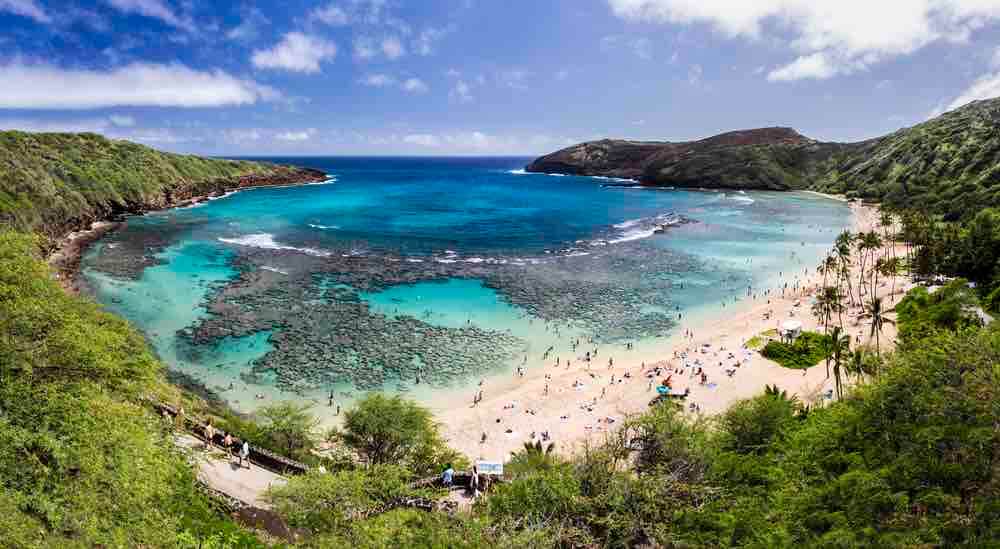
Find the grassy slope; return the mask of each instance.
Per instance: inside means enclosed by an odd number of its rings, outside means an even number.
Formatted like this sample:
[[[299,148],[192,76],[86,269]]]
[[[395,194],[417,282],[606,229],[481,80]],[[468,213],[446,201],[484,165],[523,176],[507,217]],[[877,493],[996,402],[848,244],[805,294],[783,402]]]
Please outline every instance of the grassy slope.
[[[88,222],[103,218],[117,211],[163,206],[173,198],[183,198],[218,191],[238,177],[253,174],[266,175],[288,172],[288,168],[255,162],[204,158],[160,152],[132,142],[111,140],[96,134],[0,132],[0,225],[57,236]]]
[[[903,129],[882,138],[854,145],[825,164],[819,181],[813,185],[814,189],[883,201],[896,208],[921,208],[953,218],[965,216],[983,207],[1000,205],[1000,142],[1000,99],[974,102],[913,127]]]
[[[38,237],[0,231],[0,541],[3,547],[162,547],[175,546],[184,535],[198,539],[219,532],[254,540],[212,509],[210,502],[197,491],[193,470],[172,446],[167,428],[142,399],[154,395],[162,400],[180,398],[162,377],[162,368],[139,333],[124,321],[86,300],[67,295],[50,277],[47,266],[38,258]]]

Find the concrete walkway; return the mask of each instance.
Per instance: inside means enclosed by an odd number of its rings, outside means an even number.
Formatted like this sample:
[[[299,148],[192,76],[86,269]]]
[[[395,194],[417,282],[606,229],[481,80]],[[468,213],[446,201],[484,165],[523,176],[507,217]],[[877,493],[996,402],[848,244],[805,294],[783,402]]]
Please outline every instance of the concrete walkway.
[[[229,458],[221,448],[215,447],[206,451],[204,441],[189,434],[175,434],[175,441],[178,446],[189,450],[198,466],[198,477],[210,487],[248,505],[269,510],[269,504],[264,500],[263,495],[269,487],[284,485],[288,480],[282,476],[245,461],[243,467],[238,466],[238,460]]]

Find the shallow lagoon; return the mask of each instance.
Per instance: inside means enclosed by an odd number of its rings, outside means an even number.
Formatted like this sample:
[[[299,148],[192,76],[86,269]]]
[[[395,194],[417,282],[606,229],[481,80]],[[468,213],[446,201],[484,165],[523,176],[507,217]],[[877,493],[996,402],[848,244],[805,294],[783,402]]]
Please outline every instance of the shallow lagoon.
[[[320,403],[332,391],[340,402],[368,389],[399,391],[430,400],[438,390],[509,372],[517,364],[533,367],[582,350],[589,338],[612,345],[630,341],[651,348],[677,328],[676,318],[718,313],[722,302],[742,298],[748,288],[776,287],[815,265],[850,220],[846,204],[803,193],[713,192],[603,188],[601,179],[523,174],[517,171],[527,159],[293,159],[334,175],[326,185],[248,190],[191,208],[161,212],[130,220],[128,227],[107,237],[86,257],[83,270],[97,299],[142,328],[164,361],[245,411],[279,398],[311,398]]]

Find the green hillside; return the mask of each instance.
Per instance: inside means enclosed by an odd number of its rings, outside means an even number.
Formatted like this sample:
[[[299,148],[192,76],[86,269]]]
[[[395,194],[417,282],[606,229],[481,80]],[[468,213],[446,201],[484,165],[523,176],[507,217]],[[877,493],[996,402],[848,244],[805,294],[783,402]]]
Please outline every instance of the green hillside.
[[[275,182],[312,180],[320,176],[309,171],[257,162],[214,159],[161,152],[132,142],[110,139],[91,133],[31,133],[9,131],[0,133],[0,225],[56,236],[120,212],[136,212],[165,206],[182,199],[219,192],[232,187]]]
[[[828,143],[809,139],[788,128],[768,128],[734,131],[692,142],[638,142],[619,140],[602,140],[578,144],[536,159],[525,169],[529,171],[633,178],[649,186],[783,190],[809,189],[880,201],[895,209],[918,209],[941,215],[950,220],[963,218],[985,206],[1000,206],[1000,97],[971,103],[909,128],[904,128],[886,136],[858,143]]]
[[[914,208],[942,214],[952,219],[963,217],[983,207],[1000,205],[1000,130],[1000,98],[974,102],[910,128],[903,129],[881,138],[853,145],[824,165],[823,175],[811,187],[817,190],[840,193],[880,201],[897,208]]]

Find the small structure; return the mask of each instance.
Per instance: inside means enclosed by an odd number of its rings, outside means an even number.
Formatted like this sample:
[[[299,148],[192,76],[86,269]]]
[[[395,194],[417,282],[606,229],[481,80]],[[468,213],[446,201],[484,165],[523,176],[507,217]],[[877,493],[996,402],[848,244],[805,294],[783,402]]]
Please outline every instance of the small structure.
[[[779,333],[783,340],[793,341],[795,339],[802,333],[802,322],[797,320],[786,320],[781,325]]]

